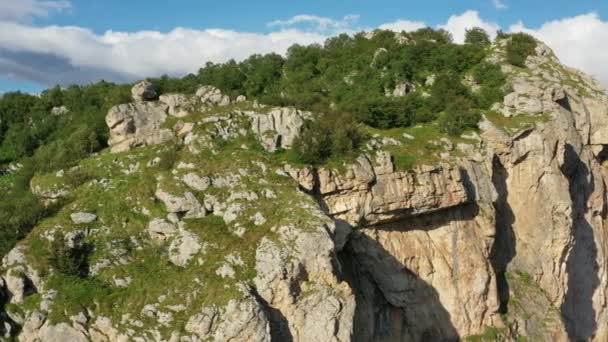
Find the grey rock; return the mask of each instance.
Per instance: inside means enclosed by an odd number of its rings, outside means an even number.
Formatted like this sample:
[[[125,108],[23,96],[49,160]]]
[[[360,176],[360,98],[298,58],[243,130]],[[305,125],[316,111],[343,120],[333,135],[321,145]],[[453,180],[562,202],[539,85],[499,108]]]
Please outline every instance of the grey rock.
[[[229,302],[222,317],[222,321],[218,324],[214,336],[214,341],[240,341],[244,342],[249,341],[270,342],[271,338],[269,321],[262,306],[251,296],[239,301],[233,300]]]
[[[204,340],[210,338],[213,330],[213,326],[218,316],[218,310],[214,305],[209,307],[204,307],[201,312],[190,317],[186,323],[185,330],[190,333],[196,335],[200,338]]]
[[[208,177],[201,177],[198,175],[194,173],[187,173],[189,174],[184,175],[182,179],[184,183],[192,189],[198,191],[205,191],[211,184],[211,179]]]
[[[73,223],[78,224],[88,224],[96,221],[97,220],[97,216],[95,214],[83,212],[77,212],[79,213],[74,213],[70,215],[70,217]]]
[[[304,119],[310,119],[311,113],[302,112],[293,108],[277,108],[267,113],[246,113],[251,119],[251,125],[252,129],[266,150],[272,152],[279,148],[290,148],[295,139],[299,135],[304,123]]]
[[[185,192],[183,196],[176,196],[164,191],[159,188],[155,193],[156,198],[163,202],[168,212],[172,213],[183,214],[187,218],[198,218],[206,216],[206,210],[201,205],[195,196],[190,192]]]
[[[204,247],[199,238],[195,234],[181,229],[172,241],[169,250],[169,259],[175,266],[186,266],[191,261],[194,256],[200,252]]]
[[[159,97],[159,102],[166,104],[168,107],[168,114],[173,117],[182,118],[188,116],[189,114],[197,109],[197,101],[192,97],[186,95],[180,94],[164,94]]]
[[[140,102],[138,103],[124,104],[116,106],[110,109],[106,117],[106,123],[110,130],[110,138],[108,142],[113,152],[123,152],[139,146],[148,146],[160,144],[168,141],[174,138],[175,134],[169,129],[164,129],[161,127],[167,117],[167,106],[154,102]]]
[[[225,106],[231,104],[230,98],[222,93],[218,88],[211,86],[201,86],[196,92],[196,96],[200,98],[201,103],[206,106]]]
[[[160,241],[164,241],[173,236],[177,231],[175,225],[164,220],[159,218],[157,218],[150,221],[148,225],[148,232],[152,238]]]

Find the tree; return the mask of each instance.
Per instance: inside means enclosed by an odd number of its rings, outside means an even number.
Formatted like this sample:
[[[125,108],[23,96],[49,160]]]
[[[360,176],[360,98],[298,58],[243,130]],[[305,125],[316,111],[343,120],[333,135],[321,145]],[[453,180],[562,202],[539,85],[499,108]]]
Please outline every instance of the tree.
[[[466,44],[486,46],[491,43],[490,38],[487,32],[483,29],[479,27],[474,27],[466,30],[465,41]]]

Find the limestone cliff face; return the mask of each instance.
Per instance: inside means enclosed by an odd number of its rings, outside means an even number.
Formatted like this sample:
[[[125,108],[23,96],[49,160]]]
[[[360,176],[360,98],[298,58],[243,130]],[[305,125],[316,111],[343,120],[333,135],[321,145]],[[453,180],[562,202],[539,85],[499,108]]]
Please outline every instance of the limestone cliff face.
[[[528,60],[529,74],[507,68],[514,91],[494,108],[507,116],[546,116],[533,126],[511,131],[498,128],[488,120],[481,123],[483,149],[479,155],[454,160],[448,165],[418,168],[408,172],[396,172],[388,154],[362,157],[341,172],[324,169],[287,169],[301,186],[316,197],[332,218],[352,231],[341,258],[348,267],[358,300],[354,334],[358,340],[410,340],[449,339],[483,333],[486,326],[507,327],[512,336],[525,336],[538,340],[606,340],[608,336],[606,305],[608,234],[605,229],[606,213],[606,172],[603,168],[608,99],[596,83],[582,74],[561,66],[546,46],[540,45],[536,56]],[[521,294],[510,291],[508,276],[525,274],[546,300],[542,308],[557,311],[558,323],[538,324],[545,314],[535,317],[515,302]],[[579,82],[577,87],[569,86],[573,77]],[[507,314],[508,321],[504,321],[498,314]]]

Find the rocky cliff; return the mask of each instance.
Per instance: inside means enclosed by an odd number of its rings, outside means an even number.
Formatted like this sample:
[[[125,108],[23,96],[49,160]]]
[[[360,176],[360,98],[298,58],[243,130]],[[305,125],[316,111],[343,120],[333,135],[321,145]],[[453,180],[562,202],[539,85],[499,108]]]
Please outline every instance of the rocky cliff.
[[[478,134],[469,135],[460,144],[445,137],[434,142],[448,147],[438,155],[441,161],[403,171],[383,146],[406,143],[417,138],[404,133],[400,139],[379,137],[355,160],[337,168],[287,164],[274,150],[289,148],[311,114],[291,108],[271,108],[226,96],[213,87],[202,87],[195,95],[161,94],[151,84],[141,83],[133,89],[134,102],[112,108],[107,117],[111,150],[89,158],[75,168],[33,178],[32,190],[48,202],[70,199],[55,216],[44,221],[2,261],[0,291],[2,334],[25,341],[454,341],[460,339],[554,341],[608,341],[607,293],[608,233],[605,229],[608,172],[602,165],[608,155],[608,96],[594,80],[562,65],[542,43],[523,69],[504,65],[503,47],[497,45],[489,61],[502,65],[513,91],[484,115]],[[56,276],[50,268],[45,247],[57,240],[87,254],[86,278]]]

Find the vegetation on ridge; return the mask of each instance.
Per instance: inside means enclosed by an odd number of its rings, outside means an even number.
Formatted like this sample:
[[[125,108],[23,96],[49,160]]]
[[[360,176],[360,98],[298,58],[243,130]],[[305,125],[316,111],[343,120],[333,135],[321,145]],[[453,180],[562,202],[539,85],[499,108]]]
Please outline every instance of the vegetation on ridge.
[[[449,32],[427,28],[408,33],[377,31],[371,34],[342,35],[328,39],[323,45],[292,46],[285,57],[275,54],[255,55],[241,62],[230,61],[222,64],[209,63],[198,72],[179,79],[164,77],[151,80],[160,86],[162,92],[193,93],[200,84],[214,85],[233,97],[241,94],[268,105],[292,106],[313,111],[320,116],[319,120],[309,123],[295,145],[294,153],[300,162],[318,164],[355,154],[365,139],[363,124],[375,129],[408,129],[420,124],[432,126],[432,130],[459,136],[465,129],[476,127],[480,111],[503,99],[505,78],[498,66],[484,61],[490,49],[488,35],[481,28],[468,30],[465,45],[454,44]],[[4,254],[38,222],[56,209],[41,205],[30,190],[30,180],[35,174],[70,169],[82,159],[106,147],[108,133],[104,116],[113,105],[130,101],[129,85],[118,85],[103,81],[85,86],[53,87],[37,96],[20,93],[6,93],[0,100],[0,188],[4,196],[0,204],[0,256]],[[510,44],[513,56],[530,54],[529,38],[513,34],[514,43]],[[411,165],[413,156],[397,156],[403,165]],[[10,175],[6,172],[11,164],[21,166],[19,171]],[[78,172],[65,172],[70,176]]]

